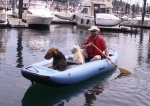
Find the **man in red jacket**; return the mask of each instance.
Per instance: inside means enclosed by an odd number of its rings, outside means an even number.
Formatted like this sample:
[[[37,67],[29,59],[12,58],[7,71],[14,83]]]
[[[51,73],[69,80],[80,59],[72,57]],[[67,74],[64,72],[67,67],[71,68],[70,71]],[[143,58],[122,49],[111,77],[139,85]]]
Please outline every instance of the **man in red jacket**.
[[[93,61],[101,59],[104,57],[100,52],[100,51],[97,50],[92,44],[93,44],[99,49],[103,52],[104,50],[106,57],[107,55],[109,60],[109,54],[107,46],[105,41],[103,37],[99,35],[100,28],[99,30],[99,28],[95,26],[91,26],[91,28],[87,30],[91,31],[91,35],[87,37],[84,41],[82,45],[85,50],[84,49],[83,54],[86,60],[87,59],[89,61]]]

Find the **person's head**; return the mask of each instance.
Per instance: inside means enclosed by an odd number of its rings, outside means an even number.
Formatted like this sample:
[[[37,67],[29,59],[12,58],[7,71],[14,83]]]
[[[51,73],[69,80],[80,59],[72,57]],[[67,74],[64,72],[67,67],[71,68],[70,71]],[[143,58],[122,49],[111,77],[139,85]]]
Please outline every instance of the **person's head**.
[[[95,37],[96,36],[99,34],[100,30],[97,26],[91,26],[91,28],[87,29],[91,32],[91,36]]]

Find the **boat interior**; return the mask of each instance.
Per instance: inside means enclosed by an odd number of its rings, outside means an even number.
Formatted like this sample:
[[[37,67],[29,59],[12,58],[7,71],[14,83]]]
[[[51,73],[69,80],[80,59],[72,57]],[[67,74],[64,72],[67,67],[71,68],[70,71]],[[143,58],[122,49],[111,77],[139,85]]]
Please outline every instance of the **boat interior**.
[[[82,64],[78,62],[74,62],[72,57],[68,57],[70,58],[67,58],[66,62],[67,60],[67,69],[72,68],[76,66],[80,65]],[[43,65],[45,67],[54,69],[53,68],[53,67],[52,63]],[[102,56],[102,59],[106,59],[106,57],[104,56]],[[112,56],[112,54],[109,54],[109,56]],[[86,60],[86,64],[88,62],[90,62]]]

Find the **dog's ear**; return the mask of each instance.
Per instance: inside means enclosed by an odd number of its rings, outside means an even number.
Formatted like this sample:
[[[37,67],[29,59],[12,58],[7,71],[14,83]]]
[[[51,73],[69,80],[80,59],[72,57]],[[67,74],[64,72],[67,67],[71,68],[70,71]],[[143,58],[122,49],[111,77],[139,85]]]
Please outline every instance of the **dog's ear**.
[[[52,52],[56,55],[58,54],[58,49],[56,49]]]
[[[74,46],[70,48],[72,54],[73,54],[77,51],[76,50]]]

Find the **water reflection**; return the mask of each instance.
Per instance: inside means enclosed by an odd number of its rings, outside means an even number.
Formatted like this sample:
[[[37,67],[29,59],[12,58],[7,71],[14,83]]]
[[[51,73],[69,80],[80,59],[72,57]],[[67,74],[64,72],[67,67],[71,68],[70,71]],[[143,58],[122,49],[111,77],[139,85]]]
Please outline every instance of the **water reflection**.
[[[7,43],[8,42],[7,29],[0,29],[0,70],[2,70],[4,66],[5,59],[5,55]]]
[[[104,32],[100,32],[101,35],[103,35],[108,43],[108,47],[115,49],[119,53],[118,65],[130,71],[135,71],[132,75],[128,76],[117,75],[120,73],[118,69],[111,75],[105,76],[101,75],[94,79],[93,78],[82,83],[70,86],[58,88],[54,88],[45,86],[39,84],[35,84],[35,86],[31,86],[27,89],[30,83],[27,79],[23,78],[20,73],[20,67],[24,65],[29,65],[35,63],[44,59],[43,56],[49,47],[55,47],[61,50],[65,55],[70,54],[70,47],[74,44],[80,45],[85,37],[91,33],[88,30],[73,26],[65,25],[51,25],[49,30],[22,29],[15,28],[9,29],[0,29],[0,79],[1,82],[0,87],[0,96],[1,94],[0,103],[1,106],[43,106],[77,106],[78,103],[83,106],[86,105],[90,106],[91,105],[98,106],[102,105],[104,106],[112,104],[114,106],[117,104],[119,106],[129,106],[133,105],[140,106],[149,106],[148,104],[150,100],[149,96],[150,96],[150,60],[150,30],[145,31],[145,29],[136,35],[129,33]]]
[[[145,46],[144,38],[143,38],[144,36],[148,36],[149,35],[149,39],[146,45],[147,45],[147,47],[148,49],[147,49],[147,59],[150,59],[150,55],[149,54],[150,54],[150,35],[148,34],[149,33],[149,30],[144,30],[144,29],[141,29],[141,32],[140,31],[139,52],[138,52],[139,54],[138,54],[138,60],[139,60],[139,62],[142,61],[143,58],[146,57],[143,54],[144,53],[144,46]],[[144,34],[147,33],[147,35]],[[144,33],[144,32],[146,32]],[[143,42],[144,42],[144,43]],[[141,63],[140,63],[141,64]]]
[[[85,97],[85,101],[84,105],[89,106],[93,105],[95,100],[97,99],[96,96],[97,95],[98,95],[104,91],[104,85],[102,84],[97,84],[93,86],[91,90],[86,91],[84,94]]]
[[[143,40],[143,38],[144,32],[142,28],[140,31],[140,44],[142,44]]]
[[[147,55],[148,59],[148,63],[150,63],[150,30],[148,30],[149,39],[148,46],[148,54]]]
[[[22,42],[22,29],[18,29],[18,33],[17,46],[17,58],[18,56],[16,63],[17,61],[17,63],[16,67],[20,68],[23,67],[23,63],[22,50],[23,49]]]
[[[0,59],[3,59],[4,58],[4,54],[6,50],[6,44],[8,40],[7,35],[6,37],[7,33],[7,29],[3,29],[1,30],[0,31]]]
[[[66,104],[70,102],[73,97],[76,97],[81,95],[82,94],[84,95],[85,99],[85,103],[86,105],[90,105],[93,104],[94,100],[96,100],[96,95],[100,95],[104,90],[104,86],[103,83],[107,78],[111,76],[114,70],[110,71],[112,72],[107,72],[105,73],[94,77],[81,83],[76,84],[72,85],[64,86],[63,87],[55,88],[43,85],[37,83],[33,86],[30,86],[26,92],[22,100],[22,106],[54,106],[52,105],[60,106],[64,106],[64,104]]]

